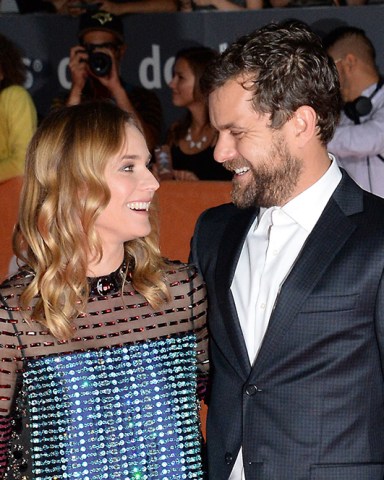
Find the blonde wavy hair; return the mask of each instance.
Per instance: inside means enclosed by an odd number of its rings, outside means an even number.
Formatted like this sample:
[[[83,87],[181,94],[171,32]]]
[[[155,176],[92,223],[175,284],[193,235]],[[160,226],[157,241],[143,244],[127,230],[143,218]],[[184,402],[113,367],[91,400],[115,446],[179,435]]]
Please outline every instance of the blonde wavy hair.
[[[24,185],[21,194],[19,216],[13,239],[15,254],[33,270],[34,278],[21,294],[20,305],[28,320],[32,318],[47,327],[54,336],[62,341],[74,336],[74,319],[80,314],[85,312],[89,293],[87,275],[87,252],[96,252],[100,259],[103,254],[100,239],[95,229],[95,220],[110,201],[110,191],[104,178],[104,173],[108,160],[119,151],[125,138],[125,127],[127,123],[137,127],[133,117],[109,102],[92,102],[64,108],[51,114],[44,119],[31,141],[27,152]],[[164,263],[159,250],[156,217],[152,208],[150,215],[152,230],[148,236],[125,242],[125,259],[129,268],[134,288],[143,295],[152,307],[158,307],[170,298],[165,282]],[[31,310],[30,306],[34,298],[38,299]]]

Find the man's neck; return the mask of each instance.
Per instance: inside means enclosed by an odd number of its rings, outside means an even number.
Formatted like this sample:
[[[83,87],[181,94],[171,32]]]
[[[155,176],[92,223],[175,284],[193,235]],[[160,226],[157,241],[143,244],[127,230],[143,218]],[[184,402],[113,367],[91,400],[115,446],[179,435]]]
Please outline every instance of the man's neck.
[[[355,82],[355,84],[352,84],[350,97],[354,100],[361,96],[365,90],[373,85],[375,85],[379,82],[380,78],[379,74],[377,73],[372,73],[361,76],[360,79]]]

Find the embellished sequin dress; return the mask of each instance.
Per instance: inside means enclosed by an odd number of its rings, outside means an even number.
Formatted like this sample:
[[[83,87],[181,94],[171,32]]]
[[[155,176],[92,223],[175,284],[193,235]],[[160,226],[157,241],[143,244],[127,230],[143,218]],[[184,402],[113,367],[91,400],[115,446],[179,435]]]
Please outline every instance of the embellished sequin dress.
[[[197,391],[198,380],[206,375],[207,366],[206,295],[205,286],[193,267],[171,262],[166,269],[172,301],[160,311],[153,310],[142,296],[126,281],[121,294],[121,286],[107,293],[90,295],[87,313],[76,319],[77,336],[69,341],[58,341],[37,322],[26,323],[18,310],[18,295],[31,279],[31,273],[22,271],[2,284],[0,291],[8,307],[0,300],[0,479],[9,480],[113,480],[155,480],[204,479],[200,457],[201,440]]]

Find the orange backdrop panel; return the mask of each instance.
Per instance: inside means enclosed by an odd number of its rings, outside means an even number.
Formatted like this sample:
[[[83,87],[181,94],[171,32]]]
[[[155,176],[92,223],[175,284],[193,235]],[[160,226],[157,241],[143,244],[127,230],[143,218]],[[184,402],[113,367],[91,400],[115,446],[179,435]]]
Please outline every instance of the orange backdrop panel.
[[[180,181],[162,181],[157,193],[158,199],[159,217],[160,247],[163,255],[173,260],[180,260],[186,262],[189,256],[190,242],[198,216],[207,208],[221,204],[230,202],[231,182],[211,181],[198,181],[194,182]],[[206,424],[207,406],[201,401],[200,416],[203,436],[206,437]]]
[[[196,221],[201,212],[210,207],[230,202],[231,182],[219,181],[162,181],[157,193],[159,204],[160,247],[163,255],[173,260],[187,261],[189,253],[190,243]]]
[[[12,249],[12,235],[15,223],[16,223],[18,212],[19,198],[23,180],[22,177],[15,177],[7,181],[0,183],[0,200],[1,204],[0,225],[0,281],[4,279],[8,272],[8,267],[13,254]]]

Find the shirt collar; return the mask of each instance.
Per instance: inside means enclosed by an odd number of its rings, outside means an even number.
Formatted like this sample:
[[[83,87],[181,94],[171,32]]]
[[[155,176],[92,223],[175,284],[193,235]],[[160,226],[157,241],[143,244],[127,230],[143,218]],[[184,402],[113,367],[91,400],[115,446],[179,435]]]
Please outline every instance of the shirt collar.
[[[363,91],[361,94],[361,96],[365,96],[369,98],[371,94],[373,94],[377,88],[380,82],[380,78],[379,81],[371,85],[364,90]]]
[[[331,161],[331,165],[320,179],[300,194],[281,207],[276,206],[267,208],[261,207],[258,215],[251,230],[256,229],[264,213],[269,209],[273,210],[280,209],[296,223],[309,232],[313,229],[330,198],[340,182],[342,175],[335,158],[331,153],[327,153]]]

